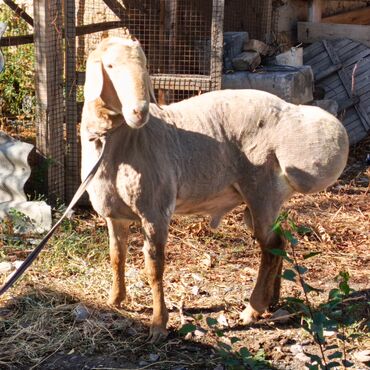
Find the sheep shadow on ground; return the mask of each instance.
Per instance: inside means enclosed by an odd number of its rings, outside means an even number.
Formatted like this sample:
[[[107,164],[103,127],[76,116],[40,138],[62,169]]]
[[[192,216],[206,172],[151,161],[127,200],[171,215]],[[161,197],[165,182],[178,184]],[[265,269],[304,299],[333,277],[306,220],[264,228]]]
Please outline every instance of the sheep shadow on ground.
[[[168,340],[155,346],[147,342],[148,328],[129,311],[111,309],[80,301],[69,294],[45,288],[33,289],[28,287],[24,294],[12,298],[0,307],[0,368],[12,370],[27,369],[58,370],[91,369],[103,368],[128,369],[148,368],[153,369],[221,369],[224,361],[213,346],[187,339],[171,329]]]

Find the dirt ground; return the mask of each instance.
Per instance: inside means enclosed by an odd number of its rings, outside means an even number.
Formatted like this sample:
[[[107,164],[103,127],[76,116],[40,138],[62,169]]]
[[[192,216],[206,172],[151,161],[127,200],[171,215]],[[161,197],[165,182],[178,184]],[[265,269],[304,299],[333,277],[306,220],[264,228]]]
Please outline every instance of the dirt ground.
[[[176,218],[172,221],[167,249],[165,281],[166,302],[170,312],[168,340],[158,345],[152,345],[146,341],[151,311],[150,289],[143,273],[142,237],[137,226],[132,226],[126,273],[129,298],[124,309],[112,309],[106,303],[111,280],[105,223],[90,210],[77,210],[72,220],[65,222],[45,250],[19,283],[0,299],[0,369],[171,369],[175,370],[194,369],[303,369],[310,363],[309,354],[319,354],[319,349],[310,335],[302,328],[300,315],[294,313],[284,299],[288,297],[302,297],[302,289],[292,281],[283,281],[281,300],[278,307],[288,318],[283,322],[275,321],[268,312],[261,321],[249,327],[242,326],[239,321],[239,314],[247,303],[257,274],[259,262],[259,247],[243,224],[241,208],[228,215],[217,230],[210,230],[206,219],[199,217]],[[311,232],[300,238],[294,252],[308,271],[305,275],[307,282],[323,291],[309,294],[312,306],[316,307],[327,300],[329,291],[338,285],[334,278],[343,270],[349,273],[352,292],[345,304],[351,308],[352,323],[346,326],[343,332],[346,336],[345,353],[355,369],[366,369],[369,363],[358,361],[358,354],[370,347],[368,332],[369,304],[370,190],[369,184],[370,168],[365,159],[370,150],[370,138],[352,148],[348,165],[340,180],[326,191],[315,195],[295,196],[285,207],[297,224],[309,226]],[[22,261],[33,247],[35,237],[15,238],[11,236],[11,225],[3,223],[0,256],[1,261]],[[325,348],[337,343],[343,352],[336,330],[325,330]],[[185,336],[178,331],[185,324],[194,324],[193,330]],[[320,255],[306,260],[302,259],[303,254],[319,250]],[[5,282],[6,274],[0,275],[0,283]],[[251,359],[242,364],[241,357]],[[246,355],[243,346],[251,355]]]

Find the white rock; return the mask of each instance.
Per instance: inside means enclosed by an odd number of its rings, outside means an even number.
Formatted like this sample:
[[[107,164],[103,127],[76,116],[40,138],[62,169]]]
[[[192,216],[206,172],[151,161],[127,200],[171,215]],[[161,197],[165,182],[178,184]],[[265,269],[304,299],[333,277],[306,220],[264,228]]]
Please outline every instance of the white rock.
[[[129,268],[126,272],[126,277],[130,279],[137,279],[139,275],[140,271],[136,268],[134,267]]]
[[[217,319],[217,322],[221,325],[225,327],[229,327],[229,324],[227,318],[226,319],[225,315],[221,314]]]
[[[150,355],[149,353],[149,358],[148,358],[150,362],[155,362],[159,360],[160,359],[160,355],[158,354],[151,353]]]
[[[331,337],[337,334],[336,333],[335,331],[324,330],[323,333],[324,336],[327,337]]]
[[[192,276],[194,280],[198,281],[202,281],[203,279],[204,278],[200,275],[195,273],[192,273],[191,276]]]
[[[302,352],[298,352],[300,353],[297,353],[294,357],[300,361],[303,362],[310,362],[310,358],[305,354]]]
[[[200,329],[196,329],[194,332],[194,336],[199,337],[203,337],[206,333],[205,331]]]
[[[362,350],[364,351],[355,352],[353,353],[353,357],[358,361],[363,363],[370,362],[370,350]]]
[[[290,346],[290,351],[291,351],[293,355],[295,355],[299,353],[303,353],[303,347],[299,344],[292,344],[294,345]]]
[[[24,261],[20,261],[18,260],[14,262],[13,263],[13,267],[14,265],[15,269],[17,269],[22,265]]]
[[[9,272],[13,270],[14,268],[12,263],[10,262],[1,262],[0,265],[0,274],[8,273]]]

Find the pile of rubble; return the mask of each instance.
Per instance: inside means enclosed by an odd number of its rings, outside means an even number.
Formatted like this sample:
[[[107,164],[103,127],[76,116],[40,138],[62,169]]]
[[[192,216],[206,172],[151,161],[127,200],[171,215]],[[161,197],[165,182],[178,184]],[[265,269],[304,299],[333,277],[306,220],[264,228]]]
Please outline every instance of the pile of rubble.
[[[292,48],[286,52],[277,54],[275,49],[269,46],[260,40],[250,39],[247,32],[226,32],[224,35],[224,72],[222,80],[222,89],[254,89],[266,91],[276,95],[289,102],[296,104],[306,104],[313,100],[313,74],[310,67],[303,65],[303,55],[302,48]]]
[[[259,40],[249,38],[247,32],[225,32],[224,37],[224,71],[222,79],[222,89],[254,89],[266,91],[278,96],[288,102],[296,104],[307,104],[319,106],[340,118],[347,130],[351,144],[355,143],[367,136],[370,129],[370,62],[370,48],[363,44],[347,39],[329,40],[323,40],[306,47],[293,47],[280,54],[276,49]]]

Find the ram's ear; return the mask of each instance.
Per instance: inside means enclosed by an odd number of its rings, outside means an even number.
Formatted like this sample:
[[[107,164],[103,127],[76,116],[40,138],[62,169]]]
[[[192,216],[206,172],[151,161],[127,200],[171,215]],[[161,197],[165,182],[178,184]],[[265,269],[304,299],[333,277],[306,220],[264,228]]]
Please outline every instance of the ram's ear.
[[[153,103],[157,105],[158,108],[162,109],[162,108],[158,103],[156,99],[153,86],[150,78],[149,73],[147,73],[146,76],[146,85],[150,98]]]
[[[100,97],[103,87],[103,69],[101,59],[98,55],[98,51],[93,51],[90,55],[87,61],[85,78],[84,91],[84,97],[87,102],[95,100]]]

